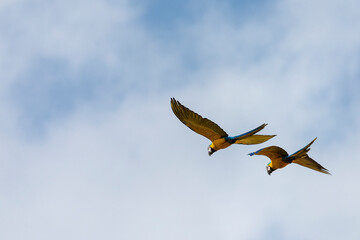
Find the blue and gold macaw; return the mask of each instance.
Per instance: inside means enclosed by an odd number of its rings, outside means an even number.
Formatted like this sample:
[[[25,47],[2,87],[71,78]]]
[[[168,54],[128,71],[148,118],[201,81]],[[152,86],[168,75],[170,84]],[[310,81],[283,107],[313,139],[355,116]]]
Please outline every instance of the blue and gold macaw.
[[[183,106],[180,102],[173,98],[171,98],[171,107],[174,113],[178,119],[192,130],[201,135],[207,138],[212,142],[208,147],[208,151],[209,157],[218,150],[226,148],[235,143],[238,144],[259,144],[264,142],[277,135],[254,135],[258,132],[264,128],[268,124],[264,124],[246,133],[233,137],[229,137],[227,133],[215,123],[208,119],[202,117],[198,114]]]
[[[290,155],[283,149],[277,146],[272,146],[261,149],[255,152],[249,154],[250,156],[257,155],[263,155],[269,157],[272,161],[265,167],[269,175],[277,169],[282,168],[286,166],[291,163],[295,163],[308,168],[327,174],[331,175],[329,171],[308,156],[307,153],[310,149],[310,145],[318,138],[316,138],[303,148],[291,155]]]

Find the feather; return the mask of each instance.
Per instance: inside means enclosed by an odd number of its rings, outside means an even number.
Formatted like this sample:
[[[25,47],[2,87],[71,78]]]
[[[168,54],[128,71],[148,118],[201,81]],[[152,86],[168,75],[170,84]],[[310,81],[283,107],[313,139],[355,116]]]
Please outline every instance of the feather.
[[[331,174],[328,170],[318,163],[312,159],[307,155],[307,154],[302,157],[298,158],[297,158],[292,162],[300,165],[314,170],[317,171],[327,174],[331,175]]]
[[[301,149],[294,153],[289,156],[290,157],[295,157],[295,158],[304,156],[310,149],[309,147],[313,144],[312,143],[318,138],[316,138],[313,140],[307,145]]]
[[[281,157],[288,156],[288,153],[283,149],[277,146],[271,146],[259,150],[255,152],[248,154],[251,155],[263,155],[268,157],[272,160],[276,159]]]
[[[174,98],[171,98],[171,107],[174,113],[181,122],[197,133],[207,138],[212,141],[213,141],[222,137],[227,137],[228,135],[224,130],[215,123],[208,119],[203,117],[184,106],[178,101]]]
[[[254,129],[240,135],[235,136],[231,137],[228,137],[228,138],[233,140],[237,140],[248,137],[249,136],[251,136],[260,131],[264,128],[266,128],[264,127],[268,124],[262,124],[262,125]]]
[[[277,135],[254,135],[243,138],[236,140],[235,144],[244,144],[248,145],[255,144],[259,144],[264,142],[276,136]]]

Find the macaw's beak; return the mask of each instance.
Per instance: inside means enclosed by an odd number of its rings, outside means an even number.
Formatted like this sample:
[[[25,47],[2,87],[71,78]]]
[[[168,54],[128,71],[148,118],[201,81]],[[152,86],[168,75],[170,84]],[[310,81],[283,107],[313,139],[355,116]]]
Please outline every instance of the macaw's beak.
[[[210,157],[214,152],[216,152],[214,149],[209,146],[208,149],[208,153]]]
[[[272,169],[268,164],[266,167],[267,172],[269,175],[270,177],[271,173],[275,170],[273,169]]]

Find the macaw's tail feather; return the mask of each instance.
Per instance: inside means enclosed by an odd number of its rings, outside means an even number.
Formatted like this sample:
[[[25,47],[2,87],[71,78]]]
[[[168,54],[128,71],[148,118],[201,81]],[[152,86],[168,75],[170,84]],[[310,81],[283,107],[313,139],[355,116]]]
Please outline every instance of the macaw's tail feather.
[[[276,136],[277,135],[254,135],[244,138],[242,138],[238,140],[236,140],[235,144],[243,144],[247,145],[258,144],[265,142],[270,139]]]
[[[307,153],[310,149],[310,145],[318,138],[316,138],[307,145],[298,151],[288,157],[294,159],[293,162],[302,166],[321,172],[325,174],[331,175],[329,171],[321,165],[308,156]]]
[[[292,162],[298,164],[305,167],[321,172],[325,174],[331,175],[331,174],[328,169],[325,168],[321,165],[312,159],[307,155],[304,156],[300,158],[297,158]]]

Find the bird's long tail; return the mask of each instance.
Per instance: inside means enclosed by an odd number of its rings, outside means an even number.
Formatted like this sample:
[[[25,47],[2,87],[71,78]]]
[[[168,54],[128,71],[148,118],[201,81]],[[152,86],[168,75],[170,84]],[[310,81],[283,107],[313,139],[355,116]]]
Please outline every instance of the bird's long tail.
[[[322,165],[315,161],[307,155],[307,153],[310,149],[310,145],[316,140],[316,138],[303,148],[293,154],[289,156],[288,157],[288,158],[293,159],[292,162],[300,165],[326,174],[331,175],[331,174],[328,169],[324,168]]]

